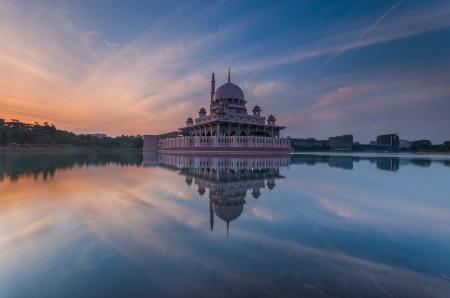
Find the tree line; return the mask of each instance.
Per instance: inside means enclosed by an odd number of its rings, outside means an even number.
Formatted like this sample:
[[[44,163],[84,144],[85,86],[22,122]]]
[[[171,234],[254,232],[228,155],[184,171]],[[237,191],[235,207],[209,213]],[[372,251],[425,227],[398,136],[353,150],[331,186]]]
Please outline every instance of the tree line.
[[[410,146],[409,151],[416,152],[450,152],[450,141],[446,141],[441,144],[434,144],[429,140],[418,140],[416,141],[412,141]]]
[[[83,147],[118,148],[141,148],[143,145],[143,137],[139,135],[135,136],[128,136],[124,135],[116,137],[112,137],[86,134],[76,134],[72,132],[58,129],[52,124],[45,122],[42,124],[36,122],[32,124],[22,122],[16,119],[8,121],[4,119],[0,119],[0,147],[64,147],[68,146]]]

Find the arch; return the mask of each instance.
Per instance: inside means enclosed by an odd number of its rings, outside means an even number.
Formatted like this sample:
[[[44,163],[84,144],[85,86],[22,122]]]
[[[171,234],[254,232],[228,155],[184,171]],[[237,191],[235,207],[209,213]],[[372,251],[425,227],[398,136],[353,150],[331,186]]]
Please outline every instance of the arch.
[[[267,137],[270,137],[269,133],[265,132],[258,131],[254,131],[250,133],[250,136]]]
[[[245,132],[241,132],[240,136],[247,136]]]
[[[236,134],[237,133],[233,130],[232,132],[231,130],[230,136],[235,136]]]

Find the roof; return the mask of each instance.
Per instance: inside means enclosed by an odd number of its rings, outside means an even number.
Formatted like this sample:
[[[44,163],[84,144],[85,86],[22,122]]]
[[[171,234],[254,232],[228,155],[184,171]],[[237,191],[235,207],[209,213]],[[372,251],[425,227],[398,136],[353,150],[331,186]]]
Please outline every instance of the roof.
[[[235,99],[244,100],[244,94],[241,88],[238,86],[230,82],[228,82],[218,88],[215,93],[215,99]]]

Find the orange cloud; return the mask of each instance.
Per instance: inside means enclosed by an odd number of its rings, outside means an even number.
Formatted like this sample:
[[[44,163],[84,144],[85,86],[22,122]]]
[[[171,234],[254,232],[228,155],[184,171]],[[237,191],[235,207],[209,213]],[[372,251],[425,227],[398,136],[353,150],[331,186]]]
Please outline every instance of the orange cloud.
[[[201,36],[186,42],[174,42],[156,46],[148,43],[152,33],[147,33],[126,45],[112,47],[94,32],[83,29],[69,20],[66,12],[57,9],[47,8],[34,14],[19,9],[12,4],[1,3],[0,8],[0,81],[0,118],[17,118],[24,121],[49,121],[60,127],[81,132],[99,131],[114,134],[156,133],[174,128],[174,122],[182,125],[187,113],[194,113],[198,105],[193,105],[196,91],[204,89],[206,100],[208,95],[208,73],[189,73],[177,78],[176,70],[184,65],[182,57],[188,56],[206,44],[214,35]],[[25,25],[23,19],[28,19]]]

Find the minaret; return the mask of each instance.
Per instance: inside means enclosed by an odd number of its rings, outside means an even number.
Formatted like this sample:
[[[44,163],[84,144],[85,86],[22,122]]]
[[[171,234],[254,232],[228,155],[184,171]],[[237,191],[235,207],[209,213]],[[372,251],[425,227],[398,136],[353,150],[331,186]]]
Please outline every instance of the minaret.
[[[214,221],[214,213],[212,204],[212,200],[210,198],[210,225],[211,231],[213,231]]]
[[[212,73],[211,86],[211,104],[212,104],[214,100],[215,90],[215,77],[214,73]]]
[[[229,66],[228,75],[228,81],[230,84],[230,68]]]

